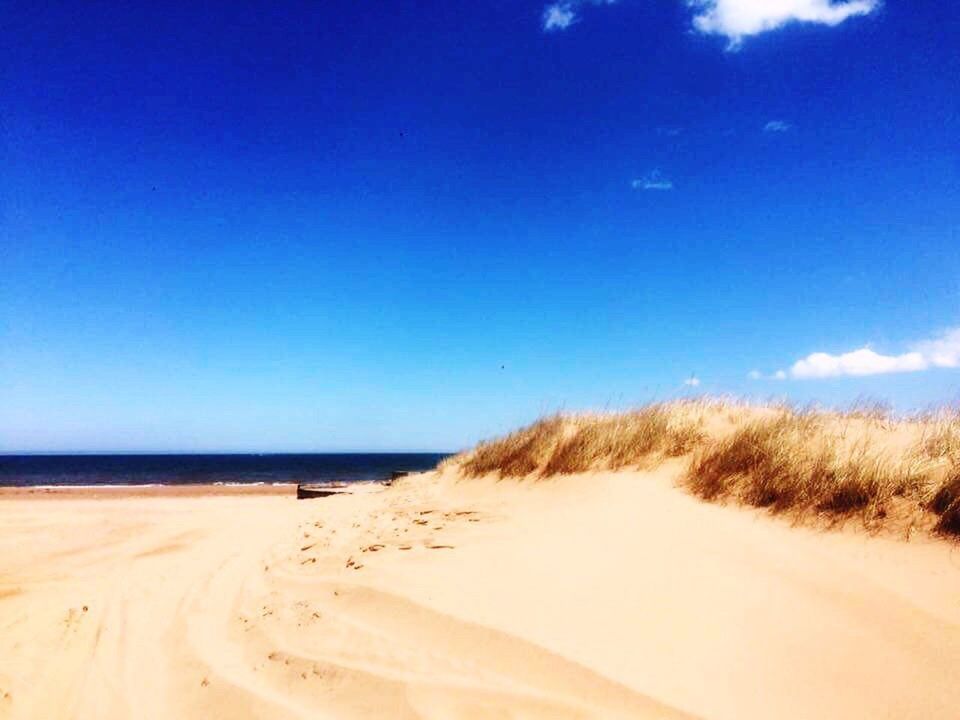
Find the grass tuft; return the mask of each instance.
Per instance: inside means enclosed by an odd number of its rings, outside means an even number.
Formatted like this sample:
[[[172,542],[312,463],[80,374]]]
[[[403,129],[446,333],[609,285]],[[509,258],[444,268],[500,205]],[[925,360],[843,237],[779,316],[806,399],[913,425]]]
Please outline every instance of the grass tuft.
[[[930,510],[939,516],[935,529],[942,534],[960,536],[960,465],[955,464],[946,478],[936,492],[929,506]]]
[[[626,413],[575,417],[568,420],[570,429],[565,438],[558,445],[542,470],[543,475],[570,474],[596,469],[617,470],[639,464],[654,454],[673,457],[683,455],[690,451],[699,438],[699,433],[693,423],[678,423],[666,406],[653,405]]]
[[[930,430],[923,444],[923,451],[930,459],[960,458],[960,413],[952,412],[936,416],[929,421]]]
[[[680,417],[674,406],[652,405],[630,412],[622,413],[579,415],[557,415],[538,421],[527,427],[501,438],[481,443],[474,450],[447,460],[444,467],[456,466],[466,475],[472,477],[495,473],[505,477],[524,477],[535,473],[541,476],[578,473],[593,469],[619,469],[638,465],[654,456],[674,457],[686,454],[700,441],[701,435],[692,417]]]
[[[556,415],[538,421],[503,438],[482,443],[465,458],[461,464],[462,471],[469,476],[480,476],[495,472],[508,477],[522,477],[530,474],[542,467],[554,451],[564,432],[565,421],[562,416]]]
[[[920,487],[913,466],[872,452],[866,447],[839,449],[837,439],[831,436],[826,416],[811,412],[803,413],[784,412],[777,416],[753,421],[733,432],[730,436],[709,444],[694,456],[684,479],[685,485],[695,494],[706,500],[733,498],[745,504],[769,509],[773,513],[790,513],[796,516],[821,515],[835,520],[859,514],[866,524],[873,524],[887,516],[890,500]]]

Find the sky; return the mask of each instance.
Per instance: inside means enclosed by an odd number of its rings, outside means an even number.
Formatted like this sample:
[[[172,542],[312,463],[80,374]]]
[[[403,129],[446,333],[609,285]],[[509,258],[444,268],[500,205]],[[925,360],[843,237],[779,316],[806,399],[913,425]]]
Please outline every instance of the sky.
[[[456,450],[556,410],[611,409],[704,392],[842,406],[862,398],[883,399],[902,412],[960,401],[960,14],[954,4],[927,0],[596,0],[452,2],[30,3],[4,2],[0,74],[0,452]]]

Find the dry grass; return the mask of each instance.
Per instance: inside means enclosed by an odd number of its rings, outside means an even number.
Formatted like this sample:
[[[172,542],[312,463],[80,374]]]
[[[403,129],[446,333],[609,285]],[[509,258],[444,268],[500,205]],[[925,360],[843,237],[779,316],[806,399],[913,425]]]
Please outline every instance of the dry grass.
[[[528,475],[542,467],[548,462],[564,434],[566,422],[562,416],[558,415],[542,419],[527,427],[512,433],[503,438],[479,444],[460,464],[464,473],[469,476],[478,476],[496,472],[507,477],[520,477]]]
[[[622,413],[579,415],[557,415],[544,419],[502,438],[482,443],[469,452],[445,461],[447,466],[457,465],[466,476],[476,476],[497,473],[504,477],[544,476],[582,472],[592,469],[620,469],[641,464],[655,456],[679,456],[690,452],[701,437],[695,420],[678,412],[678,405],[652,405],[634,411]]]
[[[694,494],[708,501],[730,500],[803,520],[838,522],[858,517],[866,527],[880,528],[894,516],[917,518],[940,534],[960,537],[960,412],[948,412],[905,420],[895,418],[883,404],[862,402],[843,413],[814,410],[797,410],[785,405],[751,406],[737,402],[706,400],[654,404],[630,412],[550,416],[500,439],[488,441],[443,463],[469,477],[498,473],[502,477],[544,477],[600,470],[617,470],[651,465],[667,457],[689,456],[689,464],[681,483]]]
[[[922,450],[923,454],[932,459],[960,459],[960,413],[954,412],[933,414],[920,422],[925,422],[925,435]]]
[[[960,412],[955,410],[936,414],[927,419],[929,428],[925,435],[918,454],[930,460],[940,472],[939,482],[934,484],[927,499],[926,508],[938,516],[936,530],[943,534],[960,536]]]
[[[893,412],[889,403],[884,401],[867,397],[860,397],[853,402],[846,410],[840,413],[843,418],[850,419],[868,420],[878,423],[890,423],[893,417]]]
[[[937,490],[928,506],[929,510],[937,514],[939,518],[936,527],[938,532],[949,535],[960,536],[960,465],[954,464],[947,476]]]
[[[653,456],[678,457],[689,452],[700,439],[700,433],[692,422],[678,421],[666,406],[656,405],[632,412],[594,416],[581,416],[570,420],[570,431],[558,444],[542,471],[544,475],[571,474],[598,468],[616,470],[640,464]]]
[[[684,479],[685,485],[695,494],[707,500],[731,498],[748,505],[766,508],[775,513],[790,513],[797,517],[816,515],[833,519],[842,519],[858,513],[868,526],[886,518],[891,500],[919,490],[923,482],[914,464],[884,456],[869,446],[857,445],[845,449],[830,433],[827,418],[821,414],[785,412],[775,417],[751,421],[727,437],[709,444],[695,453]]]

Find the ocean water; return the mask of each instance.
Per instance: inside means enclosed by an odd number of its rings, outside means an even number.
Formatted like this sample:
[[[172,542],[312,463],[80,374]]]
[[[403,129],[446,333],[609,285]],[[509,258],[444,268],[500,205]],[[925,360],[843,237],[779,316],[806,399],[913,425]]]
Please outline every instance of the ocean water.
[[[348,482],[387,479],[394,470],[422,471],[434,468],[446,455],[430,453],[339,453],[335,454],[192,454],[186,455],[164,454],[142,455],[0,455],[0,486],[71,486],[222,484],[286,483],[343,481]]]

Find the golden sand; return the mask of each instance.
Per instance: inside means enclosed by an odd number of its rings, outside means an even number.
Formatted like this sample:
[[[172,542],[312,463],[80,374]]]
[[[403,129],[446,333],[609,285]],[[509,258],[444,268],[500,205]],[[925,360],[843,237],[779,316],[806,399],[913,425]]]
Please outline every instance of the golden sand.
[[[9,497],[0,502],[0,718],[431,718],[955,718],[960,701],[960,557],[956,545],[924,536],[902,539],[798,528],[751,510],[707,504],[676,488],[686,464],[672,459],[653,471],[575,475],[534,483],[458,480],[452,473],[415,476],[387,489],[308,501],[282,496],[204,496],[75,498]]]

